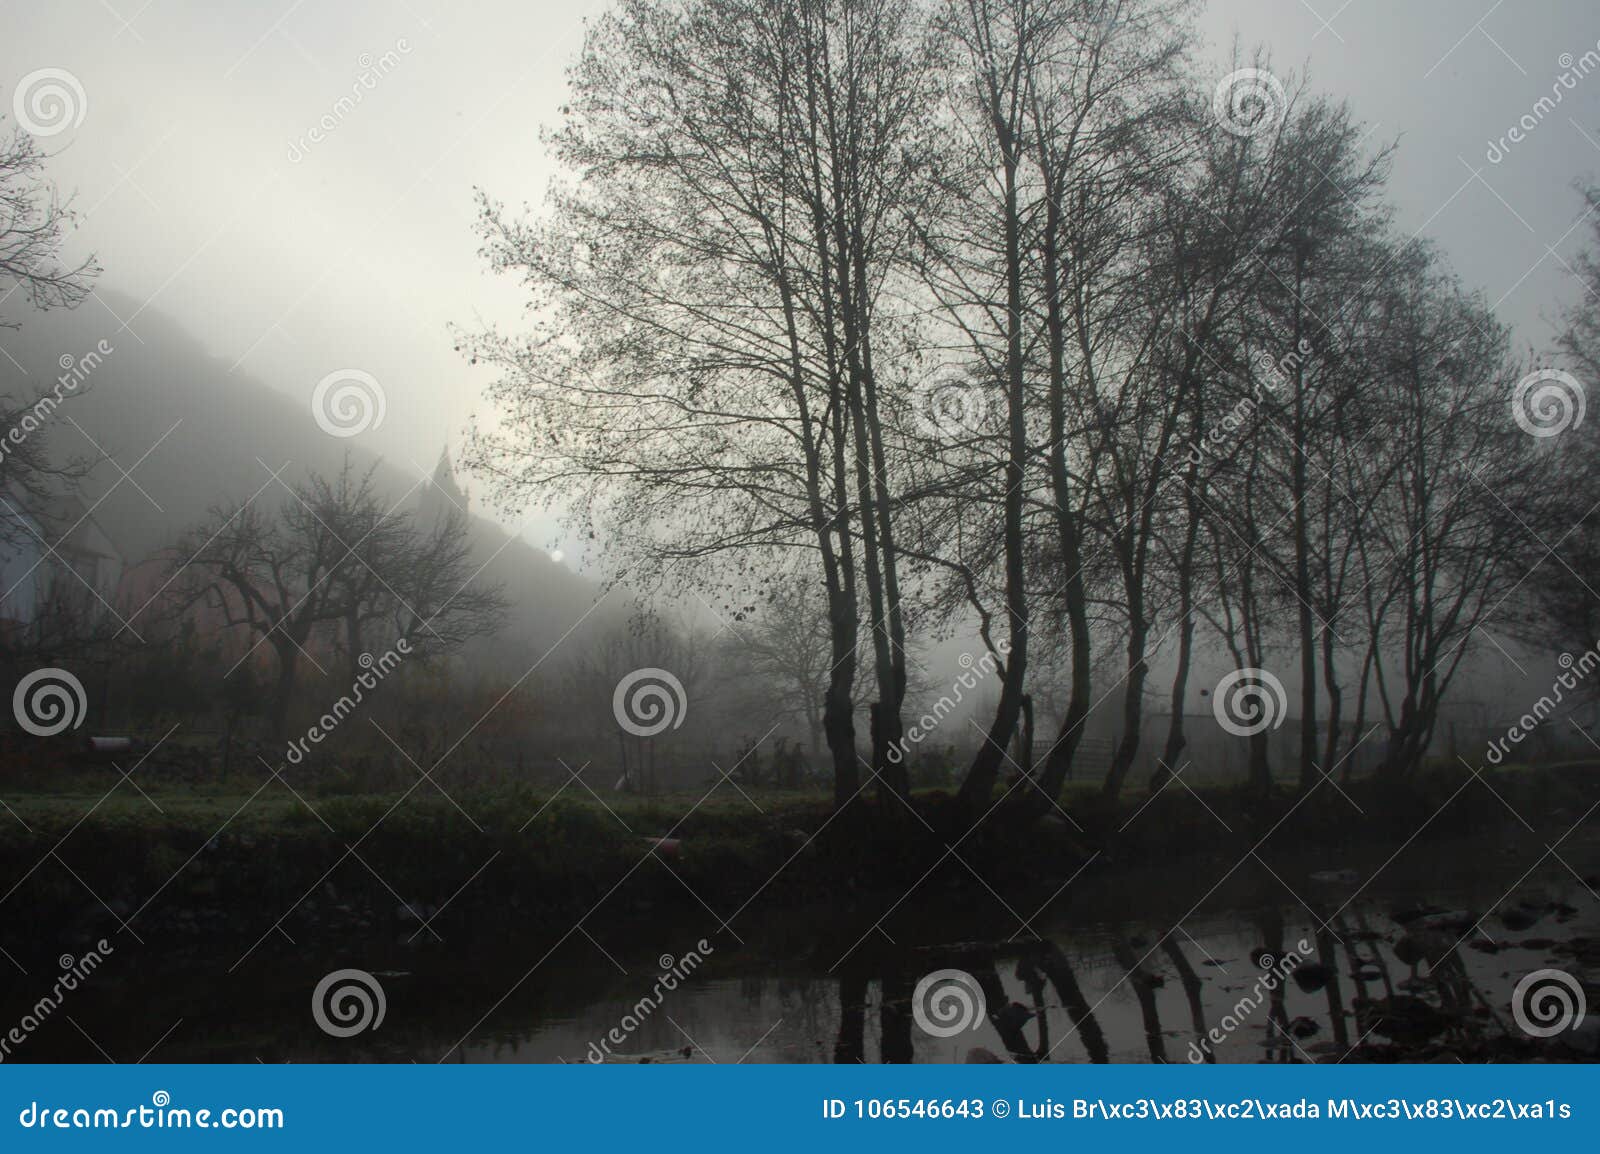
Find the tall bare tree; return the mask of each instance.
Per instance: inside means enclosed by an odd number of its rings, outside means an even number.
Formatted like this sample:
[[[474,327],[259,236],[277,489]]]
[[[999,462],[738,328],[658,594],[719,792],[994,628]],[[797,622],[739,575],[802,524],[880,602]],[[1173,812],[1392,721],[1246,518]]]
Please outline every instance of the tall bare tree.
[[[904,343],[903,323],[878,305],[909,241],[907,205],[925,188],[926,61],[914,44],[910,5],[899,0],[789,4],[769,0],[631,0],[594,25],[572,74],[574,95],[551,147],[577,183],[557,189],[542,221],[517,220],[486,199],[482,228],[491,264],[522,277],[548,322],[526,339],[487,333],[468,342],[473,354],[501,368],[502,432],[478,439],[475,463],[498,478],[512,501],[536,492],[566,501],[579,522],[604,528],[619,566],[634,577],[746,586],[753,572],[798,549],[814,553],[828,604],[831,674],[824,719],[838,803],[854,798],[861,782],[851,703],[861,644],[873,646],[878,683],[871,767],[887,793],[904,794],[905,774],[885,754],[899,736],[905,627],[891,475],[882,428],[885,391],[899,387],[904,370],[883,353]]]

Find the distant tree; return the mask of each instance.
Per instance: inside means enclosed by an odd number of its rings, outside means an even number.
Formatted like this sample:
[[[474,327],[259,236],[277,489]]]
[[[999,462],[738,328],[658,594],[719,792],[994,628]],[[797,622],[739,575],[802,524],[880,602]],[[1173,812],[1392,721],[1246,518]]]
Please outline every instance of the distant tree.
[[[1510,334],[1483,301],[1466,292],[1431,259],[1415,259],[1390,268],[1391,296],[1369,334],[1380,360],[1370,404],[1386,435],[1368,440],[1373,456],[1363,472],[1380,487],[1358,538],[1361,597],[1374,653],[1372,676],[1390,737],[1381,772],[1392,779],[1416,771],[1432,742],[1441,704],[1479,633],[1524,583],[1536,558],[1534,537],[1507,529],[1525,511],[1536,518],[1551,484],[1550,459],[1512,417],[1510,400],[1523,371],[1510,354]]]
[[[170,552],[176,611],[201,602],[220,613],[228,626],[244,630],[254,646],[267,644],[276,656],[278,673],[269,713],[273,736],[283,736],[302,658],[312,661],[308,648],[314,637],[343,646],[353,673],[368,646],[405,640],[423,654],[443,651],[496,628],[505,607],[498,589],[472,589],[464,519],[450,519],[425,531],[416,527],[411,515],[387,507],[372,483],[373,469],[358,475],[347,465],[335,479],[313,475],[273,507],[259,500],[214,511],[209,521],[188,533]]]
[[[710,649],[693,622],[685,622],[641,605],[625,617],[604,624],[594,632],[591,643],[566,666],[567,699],[587,723],[593,752],[615,744],[621,771],[614,784],[620,790],[654,793],[660,788],[661,748],[690,716],[698,716],[704,710]]]
[[[756,707],[777,722],[793,722],[807,735],[809,754],[819,765],[827,753],[823,724],[830,673],[831,649],[825,597],[818,583],[799,576],[775,578],[765,599],[745,618],[728,629],[722,640],[729,653],[721,665],[738,680],[725,688],[743,702],[760,702]]]

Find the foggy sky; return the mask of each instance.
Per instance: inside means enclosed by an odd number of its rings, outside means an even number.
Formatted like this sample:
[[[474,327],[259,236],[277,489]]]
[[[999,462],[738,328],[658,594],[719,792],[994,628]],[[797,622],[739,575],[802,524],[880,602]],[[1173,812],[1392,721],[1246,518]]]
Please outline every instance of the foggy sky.
[[[64,68],[81,80],[87,100],[81,124],[46,141],[52,175],[86,216],[70,252],[99,254],[105,284],[176,317],[228,364],[304,401],[326,372],[353,366],[377,376],[388,398],[385,421],[361,440],[405,469],[429,472],[444,442],[458,445],[488,378],[453,352],[448,325],[515,320],[522,299],[513,284],[487,274],[472,231],[474,185],[512,203],[540,201],[549,171],[537,130],[555,121],[565,92],[563,69],[580,42],[583,18],[605,8],[604,0],[563,3],[337,3],[165,0],[0,2],[0,91],[9,120],[13,84],[36,68]],[[1233,41],[1269,46],[1275,73],[1310,71],[1313,89],[1348,98],[1377,143],[1399,140],[1389,193],[1402,231],[1436,242],[1467,284],[1478,288],[1531,349],[1548,348],[1554,314],[1578,291],[1566,266],[1587,237],[1573,183],[1600,173],[1600,72],[1589,74],[1495,165],[1485,152],[1551,91],[1566,52],[1577,58],[1600,42],[1600,13],[1591,0],[1519,6],[1482,0],[1393,3],[1385,0],[1214,0],[1200,20],[1220,79]],[[81,307],[104,313],[109,332],[140,329],[138,315],[115,317],[94,299]],[[534,544],[560,544],[555,528],[540,518],[524,528]],[[317,144],[307,134],[327,114],[338,122]],[[369,75],[357,105],[334,110]],[[385,52],[398,63],[371,78]]]

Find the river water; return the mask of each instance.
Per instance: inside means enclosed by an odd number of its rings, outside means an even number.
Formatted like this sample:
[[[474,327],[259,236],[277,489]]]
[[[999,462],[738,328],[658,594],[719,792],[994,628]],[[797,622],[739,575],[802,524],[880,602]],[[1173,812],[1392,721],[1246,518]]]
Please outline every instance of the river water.
[[[533,925],[491,947],[446,928],[442,941],[399,941],[384,948],[296,931],[293,940],[265,942],[242,959],[237,945],[163,959],[161,942],[117,942],[117,954],[9,1060],[611,1062],[1284,1061],[1510,1059],[1594,1056],[1600,1006],[1580,1029],[1535,1042],[1519,1024],[1511,1003],[1517,984],[1535,970],[1556,969],[1590,1003],[1600,996],[1600,831],[1583,826],[1555,846],[1528,832],[1503,844],[1416,842],[1349,853],[1255,854],[1242,861],[1116,862],[1068,879],[1042,879],[1036,895],[1000,897],[980,882],[927,884],[906,895],[857,895],[847,907],[798,910],[752,906],[726,923],[706,909],[645,924],[600,912],[577,927]],[[381,988],[384,1016],[375,1027],[335,1037],[315,1023],[309,994],[325,974],[346,967],[366,970]],[[32,980],[16,976],[8,1001],[33,1002]],[[943,998],[915,998],[923,979],[955,970],[930,988]]]
[[[1134,873],[1114,892],[1048,905],[1039,916],[978,889],[963,902],[992,916],[965,918],[956,906],[918,894],[894,912],[901,918],[852,945],[853,933],[811,947],[802,936],[789,958],[762,952],[760,932],[746,934],[745,946],[718,945],[702,974],[644,1007],[666,958],[630,962],[578,940],[555,972],[529,976],[551,992],[568,964],[607,971],[606,983],[565,1012],[545,1008],[520,1021],[490,1018],[444,1043],[448,1061],[826,1062],[837,1061],[1329,1061],[1397,1057],[1443,1060],[1480,1053],[1498,1038],[1526,1039],[1510,1009],[1514,988],[1529,972],[1555,967],[1581,984],[1600,978],[1600,905],[1594,872],[1600,861],[1600,836],[1572,837],[1549,856],[1532,847],[1430,846],[1401,858],[1375,849],[1351,861],[1272,864],[1254,858],[1232,873],[1201,907],[1183,918],[1197,881],[1163,887],[1161,868]],[[951,968],[973,977],[949,998],[950,1022],[927,1015],[934,1033],[912,1012],[918,980]],[[1009,937],[939,941],[940,926],[1022,922]],[[966,1030],[943,1037],[975,1003],[981,989],[986,1012]],[[1590,1027],[1554,1040],[1568,1046],[1592,1047],[1595,1033]]]

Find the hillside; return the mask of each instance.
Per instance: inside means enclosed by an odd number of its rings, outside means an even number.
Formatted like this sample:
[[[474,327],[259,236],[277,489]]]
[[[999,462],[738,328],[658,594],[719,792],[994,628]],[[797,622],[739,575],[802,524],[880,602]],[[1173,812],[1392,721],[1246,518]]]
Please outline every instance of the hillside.
[[[376,463],[379,486],[403,506],[416,504],[430,487],[409,468],[376,457],[359,437],[330,437],[313,419],[308,396],[304,404],[206,351],[177,321],[152,309],[139,314],[135,334],[120,329],[111,312],[127,318],[140,306],[131,298],[106,290],[104,307],[91,299],[78,309],[28,315],[20,329],[5,334],[4,347],[12,360],[0,360],[0,391],[22,395],[59,376],[63,358],[80,358],[105,341],[110,350],[55,413],[46,430],[54,456],[109,457],[96,466],[84,489],[85,504],[130,565],[145,560],[205,517],[211,507],[283,494],[272,474],[291,484],[313,471],[338,471],[347,455],[358,470]],[[498,667],[519,672],[567,631],[593,604],[599,589],[477,511],[469,510],[475,559],[483,568],[478,580],[503,585],[512,609],[503,630],[473,652],[474,665],[486,673]]]

